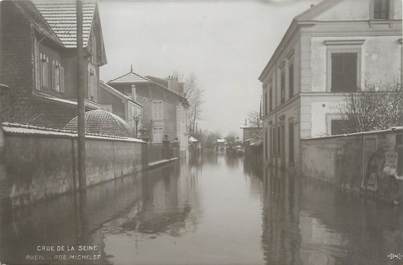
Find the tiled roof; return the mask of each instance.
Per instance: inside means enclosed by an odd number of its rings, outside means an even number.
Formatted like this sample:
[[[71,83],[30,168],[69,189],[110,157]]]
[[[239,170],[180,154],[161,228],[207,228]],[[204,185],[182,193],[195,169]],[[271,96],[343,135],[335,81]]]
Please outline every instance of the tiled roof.
[[[117,136],[121,136],[125,137],[129,136],[129,127],[125,121],[118,116],[110,112],[102,110],[93,110],[85,113],[85,121],[86,133],[106,135]],[[65,127],[65,129],[75,131],[77,130],[77,117],[74,117]]]
[[[61,41],[65,47],[70,48],[76,47],[76,0],[33,0],[33,2],[42,15]],[[85,48],[88,44],[89,39],[96,9],[96,0],[83,0],[83,45]]]
[[[62,45],[61,41],[49,25],[43,16],[38,12],[36,7],[34,6],[32,2],[28,1],[13,1],[14,5],[19,9],[23,16],[31,22],[33,27],[40,33],[44,35],[48,38],[52,40],[60,45]]]

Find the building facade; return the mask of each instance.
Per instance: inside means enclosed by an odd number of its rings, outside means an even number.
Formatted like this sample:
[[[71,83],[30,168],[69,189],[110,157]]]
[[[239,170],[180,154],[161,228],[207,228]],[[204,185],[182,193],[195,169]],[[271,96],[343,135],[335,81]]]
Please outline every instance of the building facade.
[[[300,166],[300,139],[339,134],[342,130],[345,120],[340,110],[345,103],[346,95],[366,90],[370,86],[380,90],[386,85],[400,84],[402,72],[402,4],[400,0],[325,0],[294,18],[286,33],[259,78],[263,85],[264,151],[265,163],[280,167]]]
[[[149,76],[147,77],[135,73],[131,70],[129,73],[116,78],[107,83],[117,90],[128,96],[135,95],[136,99],[143,107],[142,123],[143,137],[148,138],[151,143],[160,144],[167,135],[168,141],[178,141],[182,155],[187,152],[188,148],[187,118],[188,102],[183,95],[183,84],[179,82],[174,78],[164,79]]]
[[[98,102],[101,106],[102,109],[113,113],[117,115],[126,121],[130,128],[131,135],[134,137],[139,137],[139,132],[142,128],[142,122],[143,108],[141,104],[136,101],[136,95],[128,96],[108,85],[102,81],[99,82],[98,98]]]
[[[9,121],[48,127],[61,128],[76,115],[76,99],[78,82],[77,73],[76,30],[76,1],[52,1],[48,0],[20,1],[7,0],[0,3],[1,21],[1,40],[0,82],[9,86],[8,93],[4,95],[1,113],[3,121]],[[86,109],[90,110],[99,108],[97,101],[97,93],[99,78],[99,67],[106,63],[106,58],[97,3],[93,1],[83,1],[83,42],[85,53],[84,64],[86,69],[83,74],[86,81],[84,88],[87,94]]]

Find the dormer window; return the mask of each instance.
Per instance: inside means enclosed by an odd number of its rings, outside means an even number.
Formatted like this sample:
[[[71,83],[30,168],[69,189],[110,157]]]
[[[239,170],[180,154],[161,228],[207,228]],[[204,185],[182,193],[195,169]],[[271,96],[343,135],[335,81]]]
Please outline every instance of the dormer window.
[[[375,19],[383,20],[385,19],[389,19],[390,4],[390,0],[374,0],[373,17]]]

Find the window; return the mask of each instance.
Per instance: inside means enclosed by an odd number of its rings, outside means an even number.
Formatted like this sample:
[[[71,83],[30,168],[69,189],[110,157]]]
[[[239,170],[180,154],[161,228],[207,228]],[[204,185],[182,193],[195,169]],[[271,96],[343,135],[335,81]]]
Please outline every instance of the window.
[[[53,72],[52,79],[52,87],[55,91],[60,92],[64,92],[64,70],[62,66],[57,60],[53,60],[52,65]]]
[[[390,0],[374,0],[374,9],[373,18],[376,19],[388,19],[389,17],[390,4]]]
[[[288,67],[288,74],[289,94],[289,98],[292,98],[294,94],[294,64],[292,63],[290,63]]]
[[[64,69],[56,55],[50,56],[47,52],[41,51],[36,58],[35,61],[36,88],[40,90],[51,90],[58,92],[64,92]],[[39,49],[39,47],[36,48]]]
[[[335,119],[331,121],[331,134],[334,135],[349,133],[349,121],[347,120],[339,119]]]
[[[268,114],[267,101],[267,93],[265,90],[264,95],[264,100],[263,98],[264,104],[264,115],[267,115]]]
[[[291,120],[289,123],[289,131],[288,129],[289,137],[289,164],[292,165],[294,164],[294,124]]]
[[[155,120],[163,120],[163,104],[162,100],[153,100],[152,103],[152,119]]]
[[[281,127],[277,127],[277,155],[280,156],[281,154]]]
[[[273,104],[272,100],[273,102],[272,88],[270,84],[269,93],[269,100],[268,98],[269,102],[269,109],[271,112],[273,108]]]
[[[64,80],[64,68],[61,64],[59,67],[60,73],[60,92],[63,93],[64,93],[65,90],[64,85],[65,87]]]
[[[265,148],[264,146],[265,151],[264,149],[265,153],[265,159],[268,159],[269,155],[268,154],[268,131],[266,128],[264,134],[265,135],[264,144]]]
[[[50,66],[49,58],[45,53],[41,52],[40,55],[40,63],[41,81],[41,89],[48,89],[50,86],[50,69],[49,64]]]
[[[280,87],[281,91],[281,103],[282,105],[285,101],[285,73],[285,72],[283,68],[281,71]]]
[[[88,64],[88,92],[87,90],[88,98],[91,100],[96,101],[97,99],[97,86],[98,84],[96,67],[94,65],[90,64]]]
[[[274,146],[275,138],[275,134],[274,136],[275,131],[272,126],[270,129],[270,148],[271,146],[270,151],[271,156],[272,158],[275,152]]]
[[[331,92],[352,92],[357,90],[357,82],[358,78],[357,73],[358,66],[357,64],[358,60],[357,59],[358,55],[354,52],[345,52],[341,53],[331,53]]]
[[[285,130],[285,124],[283,123],[282,123],[280,128],[279,126],[280,132],[280,141],[281,139],[279,152],[281,159],[281,166],[284,167],[285,167],[285,143],[286,139]]]
[[[277,156],[277,149],[278,141],[276,141],[277,137],[277,130],[276,128],[272,128],[273,134],[272,144],[273,152],[272,150],[273,156]]]
[[[152,142],[155,143],[162,143],[163,137],[163,128],[161,127],[154,127],[152,133]]]

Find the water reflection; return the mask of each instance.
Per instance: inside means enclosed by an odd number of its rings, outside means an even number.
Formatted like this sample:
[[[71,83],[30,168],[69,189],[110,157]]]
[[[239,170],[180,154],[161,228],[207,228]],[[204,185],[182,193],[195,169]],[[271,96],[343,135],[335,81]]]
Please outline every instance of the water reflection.
[[[217,155],[213,154],[191,157],[188,164],[174,164],[145,172],[141,175],[127,177],[93,187],[81,196],[65,195],[58,198],[13,212],[5,204],[0,213],[0,261],[7,264],[47,264],[49,260],[26,260],[26,254],[38,254],[35,245],[95,245],[100,248],[92,254],[101,254],[101,260],[83,260],[51,261],[55,264],[258,264],[276,265],[398,264],[387,259],[389,253],[403,253],[403,226],[402,209],[363,200],[358,196],[342,193],[327,184],[279,171],[269,171],[265,177],[262,173],[261,165],[253,159]],[[47,256],[53,259],[53,252]]]
[[[402,219],[401,209],[369,201],[364,201],[358,196],[338,191],[328,184],[310,179],[301,179],[294,175],[288,175],[282,172],[269,172],[267,179],[267,184],[264,202],[263,227],[262,242],[265,254],[266,264],[286,264],[292,265],[307,264],[311,265],[322,264],[398,264],[398,260],[390,261],[387,256],[390,253],[402,253],[403,248]]]

